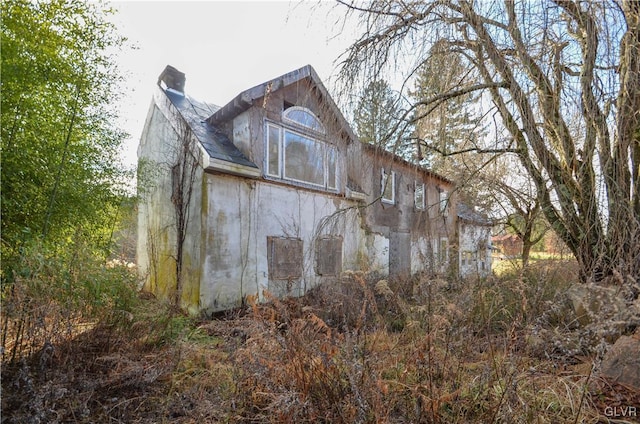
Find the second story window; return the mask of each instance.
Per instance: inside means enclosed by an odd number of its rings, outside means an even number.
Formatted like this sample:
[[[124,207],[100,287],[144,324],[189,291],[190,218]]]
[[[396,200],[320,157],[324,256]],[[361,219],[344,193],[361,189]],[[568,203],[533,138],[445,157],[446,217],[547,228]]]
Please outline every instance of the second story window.
[[[395,182],[396,174],[392,171],[388,172],[382,167],[381,174],[381,199],[383,203],[395,204]]]
[[[448,203],[449,201],[448,196],[448,192],[444,190],[439,190],[439,208],[440,212],[443,216],[447,216],[448,214]]]
[[[267,176],[302,184],[335,191],[337,190],[337,152],[335,147],[323,141],[325,137],[324,128],[314,115],[305,109],[297,107],[292,107],[285,110],[283,114],[283,124],[293,123],[292,127],[267,122],[265,126],[266,139],[265,148],[266,152],[265,165]]]
[[[322,124],[315,115],[306,109],[301,107],[293,106],[284,110],[283,115],[283,121],[288,121],[295,124],[309,129],[319,133],[325,134],[325,130]]]
[[[424,210],[425,208],[425,184],[417,181],[415,183],[414,199],[415,207],[418,210]]]

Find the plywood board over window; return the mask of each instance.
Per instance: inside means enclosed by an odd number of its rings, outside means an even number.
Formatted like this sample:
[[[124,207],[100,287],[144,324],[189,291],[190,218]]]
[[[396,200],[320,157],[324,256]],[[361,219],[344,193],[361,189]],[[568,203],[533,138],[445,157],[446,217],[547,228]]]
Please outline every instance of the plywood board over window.
[[[267,237],[267,252],[269,280],[294,280],[302,277],[303,263],[303,241],[296,238]]]
[[[316,274],[323,276],[339,276],[342,270],[342,248],[343,240],[341,236],[321,236],[316,241],[316,250],[315,254],[316,258]]]

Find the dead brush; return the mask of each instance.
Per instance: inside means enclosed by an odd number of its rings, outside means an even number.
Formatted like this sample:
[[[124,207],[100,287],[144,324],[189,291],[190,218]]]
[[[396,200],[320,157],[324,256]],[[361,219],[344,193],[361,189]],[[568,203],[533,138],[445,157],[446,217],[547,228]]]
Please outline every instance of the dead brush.
[[[342,337],[313,312],[293,309],[294,313],[287,307],[289,303],[272,298],[268,304],[253,307],[254,319],[264,324],[265,332],[249,339],[245,347],[237,350],[231,359],[242,370],[238,384],[238,394],[246,413],[254,419],[263,419],[270,422],[315,422],[319,420],[330,420],[343,419],[346,423],[352,415],[345,400],[348,393],[347,385],[336,360]]]
[[[374,275],[368,276],[361,272],[346,271],[340,278],[313,288],[303,299],[304,306],[311,309],[329,326],[340,331],[348,331],[352,329],[369,329],[381,324],[381,318],[378,303],[379,296],[375,295],[375,284],[380,280]]]
[[[316,288],[305,298],[280,300],[273,298],[262,304],[250,303],[250,314],[232,322],[215,325],[229,343],[229,357],[235,386],[228,416],[239,422],[308,423],[312,422],[353,423],[565,423],[588,422],[598,416],[591,393],[587,390],[588,374],[555,361],[529,355],[527,333],[536,314],[556,294],[549,281],[539,281],[537,286],[527,287],[529,277],[481,280],[453,283],[424,276],[410,281],[390,281],[358,273],[347,273],[340,281]],[[239,327],[245,336],[240,341],[233,335]]]

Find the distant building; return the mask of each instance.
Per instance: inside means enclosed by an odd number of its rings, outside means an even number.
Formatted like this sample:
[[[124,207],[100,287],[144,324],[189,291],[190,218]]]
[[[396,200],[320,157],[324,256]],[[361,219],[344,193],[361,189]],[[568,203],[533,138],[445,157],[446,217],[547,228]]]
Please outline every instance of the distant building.
[[[519,236],[512,234],[505,234],[492,237],[492,242],[494,246],[503,257],[519,257],[522,253],[523,244],[522,240]]]

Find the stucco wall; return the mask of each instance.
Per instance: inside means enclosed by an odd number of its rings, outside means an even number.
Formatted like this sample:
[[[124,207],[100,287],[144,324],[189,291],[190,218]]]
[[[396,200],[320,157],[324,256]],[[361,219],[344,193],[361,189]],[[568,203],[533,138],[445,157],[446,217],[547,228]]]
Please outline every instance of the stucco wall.
[[[175,212],[172,201],[172,185],[171,168],[178,162],[179,141],[186,138],[196,156],[200,154],[200,147],[176,118],[176,112],[162,91],[158,89],[152,103],[138,149],[139,165],[138,189],[139,193],[137,262],[139,271],[144,280],[144,288],[157,294],[162,297],[172,297],[176,287],[176,272],[177,238]],[[202,193],[202,168],[197,165],[188,210],[188,223],[185,234],[182,279],[183,283],[181,304],[194,313],[198,311],[201,231],[200,208]]]
[[[337,196],[300,189],[282,184],[252,180],[221,174],[205,174],[206,194],[203,198],[203,258],[201,274],[200,307],[209,312],[240,304],[243,296],[256,294],[262,299],[266,290],[277,295],[283,290],[276,281],[270,281],[267,256],[267,237],[281,237],[302,239],[303,245],[303,278],[292,282],[290,295],[301,295],[327,278],[317,275],[315,269],[315,238],[321,235],[338,235],[342,237],[342,258],[343,270],[352,269],[376,270],[386,272],[388,265],[388,241],[384,237],[366,232],[361,225],[361,218],[357,203]]]
[[[326,280],[340,276],[318,271],[318,237],[329,236],[330,244],[338,240],[342,248],[340,270],[364,270],[397,276],[424,271],[445,271],[438,254],[442,239],[447,240],[447,247],[455,245],[455,200],[451,200],[446,214],[441,213],[439,190],[453,191],[450,183],[387,154],[379,154],[355,140],[348,140],[305,80],[255,100],[254,105],[220,126],[243,153],[260,168],[264,168],[265,144],[265,120],[286,126],[281,117],[283,109],[293,104],[307,108],[320,117],[327,132],[318,139],[335,147],[337,154],[336,190],[309,187],[294,181],[265,176],[250,178],[198,168],[189,210],[191,215],[185,241],[183,304],[193,313],[218,311],[239,305],[246,295],[255,295],[264,300],[266,293],[298,296]],[[140,166],[149,170],[147,184],[143,184],[139,214],[138,260],[147,288],[163,296],[170,296],[175,287],[175,220],[173,216],[171,170],[185,123],[160,88],[155,95],[139,148]],[[289,240],[277,245],[284,249],[302,249],[299,277],[285,277],[272,274],[274,240]],[[385,204],[380,201],[382,167],[396,172],[395,204]],[[414,205],[415,181],[425,183],[425,207],[422,211]],[[351,198],[347,188],[359,194]]]
[[[460,275],[464,277],[475,275],[485,276],[491,273],[492,260],[491,249],[491,227],[479,225],[463,221],[459,221],[459,251]]]

